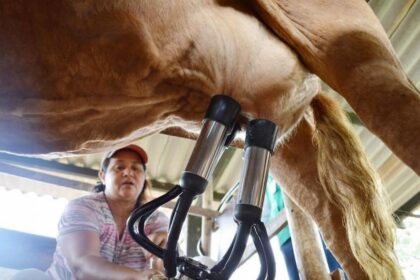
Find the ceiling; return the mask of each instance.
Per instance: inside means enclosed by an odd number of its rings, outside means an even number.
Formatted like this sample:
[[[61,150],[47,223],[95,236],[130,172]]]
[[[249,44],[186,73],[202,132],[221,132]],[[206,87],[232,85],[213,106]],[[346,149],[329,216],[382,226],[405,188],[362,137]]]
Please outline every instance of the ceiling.
[[[373,0],[368,2],[380,19],[404,67],[413,83],[420,88],[420,26],[418,22],[420,18],[420,1],[411,0],[386,1],[382,0]],[[419,204],[420,178],[394,155],[390,151],[381,141],[360,124],[355,123],[354,127],[364,146],[368,157],[380,175],[391,200],[394,212],[408,202]],[[33,191],[40,194],[48,194],[58,197],[66,197],[71,198],[82,194],[81,190],[85,189],[95,182],[95,175],[93,170],[98,169],[103,154],[82,156],[60,159],[59,162],[68,165],[82,167],[83,174],[77,176],[75,172],[60,172],[56,170],[47,170],[36,164],[30,167],[31,172],[44,172],[48,175],[61,177],[82,183],[69,185],[72,188],[64,188],[57,185],[54,180],[46,182],[28,183],[26,179],[16,173],[4,172],[0,164],[0,180],[3,186],[10,188],[19,188],[25,191]],[[139,144],[146,149],[150,157],[147,174],[158,186],[162,192],[170,187],[167,183],[176,184],[186,165],[195,141],[161,134],[157,134],[140,140]],[[242,150],[230,147],[224,154],[215,170],[211,184],[216,192],[223,194],[237,183],[242,165]],[[350,107],[343,99],[339,98],[342,105],[347,111],[351,111]],[[332,89],[327,89],[333,95]]]

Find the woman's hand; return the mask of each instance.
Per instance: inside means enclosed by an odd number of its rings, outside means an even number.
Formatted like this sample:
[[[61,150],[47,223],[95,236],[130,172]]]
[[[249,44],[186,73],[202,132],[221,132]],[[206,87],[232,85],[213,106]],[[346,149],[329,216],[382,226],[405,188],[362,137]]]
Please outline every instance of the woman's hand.
[[[166,231],[162,231],[160,232],[156,232],[149,235],[148,236],[148,237],[152,242],[161,247],[165,247],[167,242],[167,237],[168,233]]]
[[[166,247],[167,239],[167,232],[165,231],[163,232],[156,232],[152,234],[148,235],[148,237],[151,241],[157,245],[162,248]],[[152,264],[152,269],[154,269],[161,272],[164,272],[163,260],[151,254],[150,252],[146,251],[145,255],[146,259],[150,260]]]
[[[139,272],[139,277],[135,279],[140,280],[154,280],[167,279],[162,273],[154,269],[146,269]]]

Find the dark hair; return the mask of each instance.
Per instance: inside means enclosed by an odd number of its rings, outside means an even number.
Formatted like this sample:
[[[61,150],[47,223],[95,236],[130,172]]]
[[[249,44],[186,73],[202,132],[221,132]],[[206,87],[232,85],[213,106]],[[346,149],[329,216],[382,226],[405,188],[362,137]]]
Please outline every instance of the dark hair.
[[[94,186],[92,190],[93,192],[97,193],[101,192],[105,190],[105,185],[100,181],[98,181]]]
[[[100,181],[98,181],[93,188],[93,192],[100,193],[98,192],[103,192],[105,189],[105,185]],[[105,173],[109,165],[110,161],[111,158],[105,158],[102,163],[100,170]]]
[[[105,158],[102,163],[101,167],[101,171],[105,173],[109,165],[111,157],[107,158]]]

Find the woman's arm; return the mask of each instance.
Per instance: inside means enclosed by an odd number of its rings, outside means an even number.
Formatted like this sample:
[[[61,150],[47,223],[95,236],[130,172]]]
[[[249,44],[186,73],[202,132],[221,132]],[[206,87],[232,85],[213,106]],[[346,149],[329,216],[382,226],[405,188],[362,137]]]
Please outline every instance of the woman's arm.
[[[100,256],[100,243],[98,234],[94,231],[77,231],[62,235],[58,241],[63,250],[63,254],[66,259],[75,278],[80,279],[108,279],[112,280],[127,279],[137,279],[135,280],[151,279],[151,276],[160,273],[155,270],[146,269],[142,271],[137,271],[130,268],[111,263]]]

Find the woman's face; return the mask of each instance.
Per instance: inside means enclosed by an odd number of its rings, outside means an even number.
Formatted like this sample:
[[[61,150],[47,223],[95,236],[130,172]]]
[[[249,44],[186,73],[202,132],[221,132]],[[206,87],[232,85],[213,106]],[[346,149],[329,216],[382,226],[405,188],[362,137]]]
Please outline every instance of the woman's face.
[[[105,172],[100,172],[99,176],[106,187],[105,188],[105,194],[110,198],[131,201],[136,201],[144,186],[145,180],[145,171],[141,160],[138,154],[129,150],[122,150],[117,152],[113,155]]]

